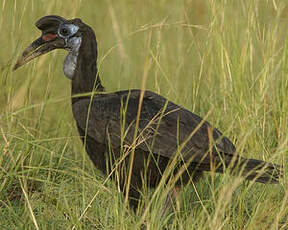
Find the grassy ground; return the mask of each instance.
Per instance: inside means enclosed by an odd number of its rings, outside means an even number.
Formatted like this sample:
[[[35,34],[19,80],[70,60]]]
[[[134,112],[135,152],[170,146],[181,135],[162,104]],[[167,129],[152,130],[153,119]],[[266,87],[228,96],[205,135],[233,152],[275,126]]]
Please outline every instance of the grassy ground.
[[[3,0],[0,4],[1,9],[0,20],[0,218],[0,229],[96,229],[138,229],[144,221],[148,229],[160,229],[164,226],[173,229],[288,229],[288,186],[287,176],[288,128],[288,45],[287,37],[288,7],[284,0],[217,1],[213,0],[153,1],[111,0],[29,1]],[[183,188],[180,210],[160,219],[159,214],[160,206],[156,200],[149,213],[136,216],[124,206],[123,198],[111,181],[104,184],[105,177],[94,168],[80,143],[70,108],[70,82],[62,74],[62,63],[65,55],[65,51],[56,51],[28,64],[16,72],[10,71],[22,49],[41,34],[34,26],[36,19],[49,14],[57,14],[67,18],[79,17],[94,28],[98,40],[100,73],[107,91],[141,87],[142,77],[148,72],[146,88],[161,94],[203,117],[210,111],[209,121],[233,141],[243,156],[266,160],[284,165],[284,178],[279,185],[267,185],[244,182],[227,174],[219,175],[212,179],[209,172],[200,183]]]

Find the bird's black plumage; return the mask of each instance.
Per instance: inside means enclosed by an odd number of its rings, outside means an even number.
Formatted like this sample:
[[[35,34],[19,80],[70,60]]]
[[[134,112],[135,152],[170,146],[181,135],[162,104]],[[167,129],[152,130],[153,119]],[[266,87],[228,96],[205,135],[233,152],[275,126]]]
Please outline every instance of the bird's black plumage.
[[[160,181],[165,170],[173,159],[177,159],[175,166],[171,173],[171,177],[176,174],[181,167],[185,165],[185,169],[175,183],[179,185],[185,184],[192,180],[196,180],[201,176],[203,171],[214,170],[221,173],[227,167],[231,167],[232,171],[239,173],[247,179],[265,183],[277,183],[281,175],[280,166],[258,160],[242,158],[238,156],[235,148],[231,141],[215,128],[195,114],[171,102],[159,95],[149,91],[128,90],[111,93],[104,93],[104,88],[101,83],[97,67],[97,45],[94,31],[79,19],[67,20],[61,17],[52,15],[43,17],[36,22],[36,26],[42,31],[42,35],[25,50],[15,66],[17,68],[32,59],[53,49],[61,48],[69,51],[70,56],[65,63],[69,73],[72,72],[72,87],[72,110],[82,140],[90,158],[98,169],[107,175],[112,171],[117,175],[122,191],[130,180],[129,196],[131,206],[137,207],[140,192],[143,186],[156,187]],[[131,155],[134,155],[132,166],[132,173],[128,179]]]

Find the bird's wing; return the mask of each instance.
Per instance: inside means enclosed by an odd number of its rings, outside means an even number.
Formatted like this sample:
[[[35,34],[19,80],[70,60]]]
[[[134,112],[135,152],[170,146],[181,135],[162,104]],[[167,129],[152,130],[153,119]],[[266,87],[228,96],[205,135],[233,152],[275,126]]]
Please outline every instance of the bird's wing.
[[[113,148],[117,148],[121,146],[130,146],[134,144],[139,148],[171,158],[179,149],[185,158],[198,155],[200,157],[211,148],[223,153],[232,154],[235,152],[235,147],[220,131],[212,127],[208,122],[204,121],[200,117],[185,109],[169,101],[163,97],[150,91],[146,91],[142,101],[141,114],[137,125],[137,117],[140,94],[140,90],[132,90],[128,91],[120,91],[115,93],[98,95],[92,99],[83,99],[73,104],[73,114],[78,126],[90,136],[100,143],[104,143],[108,141]],[[138,126],[136,138],[135,137],[135,127]]]

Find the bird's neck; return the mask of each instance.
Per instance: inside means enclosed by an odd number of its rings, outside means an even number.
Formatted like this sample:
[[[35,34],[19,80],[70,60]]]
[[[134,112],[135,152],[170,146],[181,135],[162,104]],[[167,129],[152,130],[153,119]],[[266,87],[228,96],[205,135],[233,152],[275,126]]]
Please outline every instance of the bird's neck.
[[[89,98],[89,93],[94,92],[104,92],[104,87],[102,86],[97,67],[97,46],[96,39],[94,33],[89,35],[91,36],[82,37],[81,42],[76,59],[76,65],[74,73],[72,79],[72,100],[76,101],[83,97],[83,94],[86,94]]]

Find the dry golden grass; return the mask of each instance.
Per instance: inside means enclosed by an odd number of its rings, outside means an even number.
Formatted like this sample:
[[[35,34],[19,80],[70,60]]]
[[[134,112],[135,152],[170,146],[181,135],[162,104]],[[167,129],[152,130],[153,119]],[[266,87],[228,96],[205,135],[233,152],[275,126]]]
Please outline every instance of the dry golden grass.
[[[4,0],[0,3],[1,10],[0,19],[0,138],[0,229],[7,229],[132,229],[139,228],[144,222],[148,229],[161,229],[165,225],[169,229],[288,229],[287,155],[288,151],[288,50],[287,44],[288,10],[286,2],[279,0],[264,1],[213,0],[155,1],[109,0],[105,1],[83,0],[58,1],[54,0],[46,1],[34,0],[30,1]],[[242,155],[282,164],[284,168],[284,177],[279,185],[266,185],[244,182],[227,174],[216,176],[212,181],[209,173],[199,184],[187,186],[182,193],[180,210],[163,218],[159,214],[166,190],[160,187],[154,194],[148,192],[146,202],[152,207],[141,216],[136,216],[124,206],[124,199],[112,183],[95,169],[86,154],[78,138],[70,107],[70,83],[62,72],[62,64],[65,54],[64,50],[53,52],[26,65],[16,72],[12,72],[12,67],[21,51],[41,33],[33,26],[36,19],[49,14],[57,14],[67,18],[78,17],[94,28],[98,40],[99,58],[98,63],[103,83],[108,91],[132,88],[146,88],[158,93],[202,116],[209,114],[207,119],[233,141]]]

